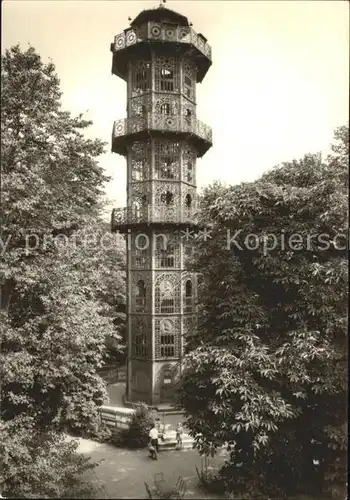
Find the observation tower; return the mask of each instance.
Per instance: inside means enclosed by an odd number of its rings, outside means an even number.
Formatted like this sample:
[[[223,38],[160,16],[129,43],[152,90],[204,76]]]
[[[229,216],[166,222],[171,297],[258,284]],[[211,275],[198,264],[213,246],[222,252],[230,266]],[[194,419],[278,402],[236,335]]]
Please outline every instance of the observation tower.
[[[127,82],[127,117],[114,122],[112,137],[112,151],[125,157],[127,168],[127,207],[112,210],[112,231],[127,235],[127,379],[126,400],[132,402],[142,401],[153,406],[171,403],[184,349],[184,338],[194,328],[196,317],[196,276],[185,269],[186,260],[192,255],[193,243],[185,232],[196,228],[196,175],[197,159],[203,156],[212,145],[212,129],[199,121],[196,115],[196,84],[202,82],[211,64],[211,49],[203,35],[195,32],[186,17],[162,6],[142,11],[121,34],[116,35],[111,47],[113,55],[112,73]]]

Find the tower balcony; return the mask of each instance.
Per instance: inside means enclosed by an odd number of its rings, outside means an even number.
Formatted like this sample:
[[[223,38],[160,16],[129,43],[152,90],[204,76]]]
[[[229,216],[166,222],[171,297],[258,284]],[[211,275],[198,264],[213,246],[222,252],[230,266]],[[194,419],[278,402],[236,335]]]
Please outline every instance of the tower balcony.
[[[111,45],[111,50],[114,55],[112,72],[118,76],[125,79],[127,74],[127,63],[131,55],[149,49],[151,44],[161,46],[159,45],[171,44],[175,46],[177,53],[182,53],[187,54],[195,59],[198,67],[197,82],[201,82],[212,63],[212,50],[206,39],[201,33],[197,33],[190,26],[178,25],[161,21],[155,21],[153,20],[127,29],[115,36],[114,41]]]
[[[203,156],[212,145],[212,129],[195,118],[189,118],[183,115],[172,115],[148,113],[143,116],[136,116],[119,120],[114,123],[112,135],[112,151],[119,154],[126,156],[127,152],[126,145],[135,140],[139,140],[143,137],[148,138],[150,133],[171,133],[175,135],[181,134],[186,136],[194,142],[198,152],[198,156]]]
[[[139,224],[144,225],[156,224],[159,225],[172,225],[195,226],[197,222],[197,208],[178,206],[159,206],[149,205],[142,208],[134,207],[127,207],[112,209],[111,228],[112,232],[116,232],[118,230],[121,232],[127,231],[127,229]]]

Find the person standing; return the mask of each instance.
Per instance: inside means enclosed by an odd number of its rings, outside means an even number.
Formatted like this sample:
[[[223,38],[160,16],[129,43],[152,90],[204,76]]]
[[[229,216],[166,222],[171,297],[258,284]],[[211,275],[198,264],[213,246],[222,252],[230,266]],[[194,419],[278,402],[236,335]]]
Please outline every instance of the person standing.
[[[183,430],[181,422],[176,425],[176,435],[177,447],[178,445],[181,449],[182,447],[182,438]]]
[[[153,457],[153,458],[157,459],[157,454],[159,450],[158,439],[158,431],[156,427],[155,423],[154,423],[149,433],[150,443],[150,450]],[[153,454],[152,452],[152,447],[154,450]]]

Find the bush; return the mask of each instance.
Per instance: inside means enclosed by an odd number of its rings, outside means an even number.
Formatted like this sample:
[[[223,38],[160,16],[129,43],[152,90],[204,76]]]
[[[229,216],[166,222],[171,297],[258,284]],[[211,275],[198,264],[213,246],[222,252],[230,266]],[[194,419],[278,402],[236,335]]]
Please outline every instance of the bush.
[[[83,479],[84,474],[90,471],[98,464],[93,462],[88,458],[77,452],[78,445],[77,441],[67,441],[63,434],[52,431],[44,433],[38,432],[29,417],[16,417],[10,421],[1,423],[0,428],[0,490],[4,497],[17,498],[87,498],[87,495],[93,494],[93,487],[91,483]]]
[[[129,429],[128,429],[123,432],[121,437],[124,445],[133,448],[141,448],[147,446],[149,439],[149,432],[154,423],[154,416],[151,410],[143,403],[141,403],[136,406],[136,410],[131,420]],[[120,440],[120,437],[117,438]]]

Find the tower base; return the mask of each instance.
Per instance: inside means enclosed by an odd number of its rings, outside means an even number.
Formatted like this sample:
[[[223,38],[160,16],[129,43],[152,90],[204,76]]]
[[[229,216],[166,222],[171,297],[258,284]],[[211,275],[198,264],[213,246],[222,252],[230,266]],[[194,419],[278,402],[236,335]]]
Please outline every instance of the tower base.
[[[153,361],[153,362],[137,360],[133,359],[128,361],[127,387],[124,404],[128,405],[142,402],[153,408],[163,408],[167,411],[175,411],[173,405],[178,377],[180,373],[180,364],[178,360],[170,361]]]

